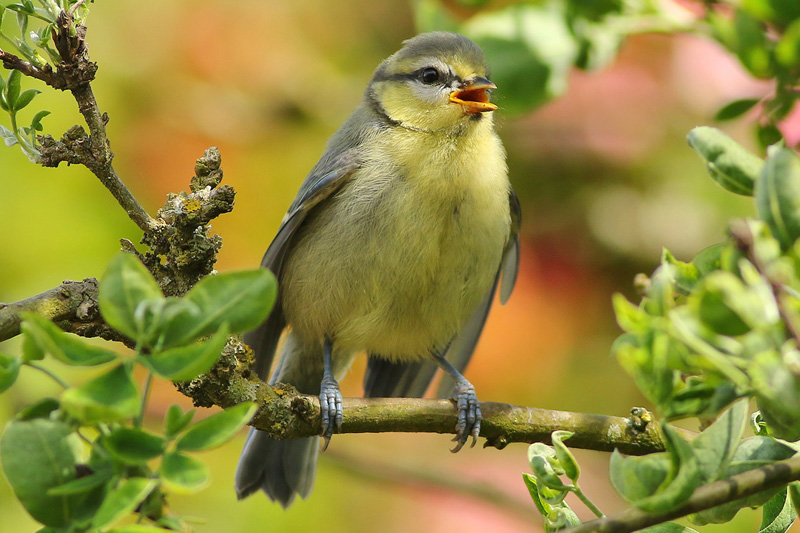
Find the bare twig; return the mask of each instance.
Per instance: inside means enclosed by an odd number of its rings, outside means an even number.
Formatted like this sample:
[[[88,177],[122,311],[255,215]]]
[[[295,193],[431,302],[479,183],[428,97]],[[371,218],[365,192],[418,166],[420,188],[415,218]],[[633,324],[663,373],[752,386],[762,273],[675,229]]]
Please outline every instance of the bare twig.
[[[114,168],[112,162],[114,155],[111,151],[106,132],[107,115],[101,113],[90,85],[89,84],[71,90],[77,102],[79,109],[87,124],[90,132],[88,137],[91,157],[81,157],[79,162],[90,170],[111,193],[133,221],[145,232],[157,230],[160,225],[158,221],[151,217],[136,199],[125,185]]]
[[[729,502],[735,501],[768,489],[779,487],[800,479],[800,457],[794,457],[789,459],[751,470],[746,471],[728,478],[699,487],[686,503],[675,509],[658,513],[649,513],[636,509],[630,510],[618,516],[594,520],[566,530],[570,533],[627,533],[701,511]]]

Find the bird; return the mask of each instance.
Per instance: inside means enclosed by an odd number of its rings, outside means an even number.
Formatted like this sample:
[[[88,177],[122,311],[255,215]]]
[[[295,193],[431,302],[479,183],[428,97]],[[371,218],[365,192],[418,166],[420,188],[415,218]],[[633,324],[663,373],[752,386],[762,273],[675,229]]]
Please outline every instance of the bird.
[[[458,412],[453,451],[459,451],[471,437],[473,447],[480,431],[481,411],[474,387],[462,374],[472,355],[498,289],[503,304],[513,291],[519,265],[520,205],[508,179],[505,150],[494,128],[491,92],[495,90],[483,52],[471,39],[456,33],[433,32],[416,35],[376,68],[359,105],[329,140],[323,154],[302,183],[261,263],[278,278],[278,299],[265,322],[243,338],[256,354],[252,368],[263,381],[292,384],[299,392],[320,397],[322,435],[291,440],[274,440],[267,432],[250,428],[235,474],[235,489],[240,500],[259,490],[286,509],[297,497],[307,498],[313,489],[321,437],[326,448],[334,432],[341,429],[343,407],[338,383],[358,353],[367,353],[364,393],[366,397],[422,397],[440,368],[444,375],[438,394],[453,397]],[[281,356],[270,376],[276,350]]]

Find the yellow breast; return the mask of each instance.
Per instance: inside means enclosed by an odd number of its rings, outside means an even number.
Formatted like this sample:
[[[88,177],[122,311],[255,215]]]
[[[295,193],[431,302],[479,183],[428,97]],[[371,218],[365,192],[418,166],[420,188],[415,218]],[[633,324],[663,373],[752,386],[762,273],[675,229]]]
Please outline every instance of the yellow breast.
[[[283,311],[296,334],[310,341],[329,335],[340,350],[365,351],[393,358],[408,360],[426,356],[432,349],[441,349],[456,335],[490,287],[498,268],[510,225],[507,174],[503,149],[487,119],[460,136],[428,134],[396,128],[372,137],[365,146],[362,165],[346,186],[313,213],[287,260],[282,287]]]

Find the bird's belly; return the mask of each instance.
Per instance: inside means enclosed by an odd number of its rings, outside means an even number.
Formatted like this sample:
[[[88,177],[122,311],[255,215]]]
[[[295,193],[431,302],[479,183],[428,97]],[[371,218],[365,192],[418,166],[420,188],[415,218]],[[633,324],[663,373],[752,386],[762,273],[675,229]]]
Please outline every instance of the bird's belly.
[[[423,205],[409,192],[394,190],[384,194],[367,208],[360,205],[356,216],[346,194],[342,194],[310,221],[287,260],[282,287],[282,302],[287,321],[295,333],[309,340],[330,336],[338,349],[345,351],[366,351],[399,360],[418,359],[444,347],[458,332],[490,288],[497,271],[508,230],[507,206],[499,217],[486,218],[476,211],[487,206],[461,199],[457,205]]]

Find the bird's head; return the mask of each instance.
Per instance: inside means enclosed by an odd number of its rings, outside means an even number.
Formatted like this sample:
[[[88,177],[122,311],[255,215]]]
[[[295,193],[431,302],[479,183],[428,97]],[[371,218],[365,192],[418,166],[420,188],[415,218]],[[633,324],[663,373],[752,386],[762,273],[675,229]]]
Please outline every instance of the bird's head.
[[[470,121],[477,121],[498,107],[489,101],[489,92],[497,87],[488,79],[488,68],[482,51],[474,42],[460,35],[446,32],[433,32],[419,35],[406,41],[401,49],[382,63],[376,70],[367,90],[367,96],[381,113],[385,114],[390,120],[403,126],[424,131],[436,131],[456,127]]]

